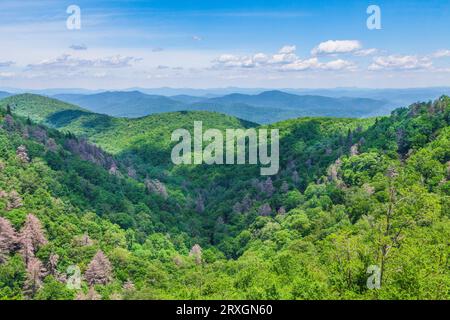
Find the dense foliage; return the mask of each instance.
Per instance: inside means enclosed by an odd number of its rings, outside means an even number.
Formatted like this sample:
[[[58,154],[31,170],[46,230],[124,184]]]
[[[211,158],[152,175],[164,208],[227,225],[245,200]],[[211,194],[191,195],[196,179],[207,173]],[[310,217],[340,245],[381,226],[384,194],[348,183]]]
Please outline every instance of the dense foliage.
[[[181,112],[134,119],[118,119],[96,114],[47,98],[30,95],[2,99],[0,120],[0,299],[395,299],[450,299],[449,243],[450,233],[450,98],[444,97],[432,103],[423,103],[396,110],[388,117],[361,120],[320,118],[301,118],[274,124],[281,132],[281,170],[275,177],[261,177],[256,166],[173,166],[170,162],[170,131],[181,127],[192,128],[193,120],[203,120],[205,127],[224,128],[249,127],[253,125],[221,114]],[[367,282],[372,265],[380,271],[380,289],[368,289]]]

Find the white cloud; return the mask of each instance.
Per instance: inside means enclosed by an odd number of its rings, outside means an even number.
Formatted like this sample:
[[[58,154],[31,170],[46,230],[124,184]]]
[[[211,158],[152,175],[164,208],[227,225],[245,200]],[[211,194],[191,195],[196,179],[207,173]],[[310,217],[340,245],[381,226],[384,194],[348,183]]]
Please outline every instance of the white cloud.
[[[311,51],[311,55],[323,55],[330,54],[349,53],[354,52],[361,49],[362,47],[361,43],[356,40],[329,40],[321,43]]]
[[[266,55],[262,53],[259,53],[252,56],[240,56],[229,54],[225,54],[221,55],[213,61],[215,64],[215,68],[219,68],[223,67],[228,68],[254,68],[260,66],[267,65],[270,58]]]
[[[253,60],[257,63],[267,63],[265,62],[269,61],[269,56],[263,53],[258,53],[254,55],[253,56]]]
[[[217,67],[233,68],[237,68],[244,67],[245,65],[249,66],[253,63],[252,62],[248,57],[239,56],[228,54],[225,54],[221,55],[216,59],[213,61],[215,62]]]
[[[0,67],[9,67],[15,64],[15,62],[11,61],[0,61]]]
[[[369,66],[369,70],[373,71],[386,70],[408,70],[427,69],[432,67],[432,61],[429,59],[424,57],[420,57],[413,55],[392,55],[388,56],[377,57],[373,59],[373,63]]]
[[[432,56],[436,58],[450,57],[450,50],[444,49],[443,50],[439,50],[434,53],[433,54]]]
[[[353,62],[345,60],[339,59],[337,60],[332,61],[325,63],[324,62],[321,66],[322,69],[328,70],[332,70],[336,71],[341,70],[351,70],[356,68],[356,66]]]
[[[320,64],[317,58],[311,58],[309,59],[303,60],[299,59],[291,63],[282,66],[280,70],[287,71],[302,71],[320,67]]]
[[[11,78],[15,76],[15,73],[5,72],[0,72],[0,78]]]
[[[296,46],[290,46],[289,45],[282,47],[278,52],[278,53],[273,55],[271,59],[268,61],[271,63],[277,64],[281,64],[292,63],[299,59],[299,57],[295,54],[296,48]]]
[[[90,59],[82,58],[73,56],[69,54],[64,54],[56,58],[44,60],[36,64],[29,64],[26,68],[33,70],[70,70],[88,68],[119,68],[130,67],[134,63],[142,59],[128,56],[123,56],[119,55],[107,57]]]
[[[87,50],[87,46],[83,44],[74,44],[69,47],[69,48],[76,51],[80,51]]]
[[[221,55],[213,61],[215,63],[214,67],[215,69],[226,68],[255,68],[260,67],[281,71],[294,71],[319,70],[352,70],[356,68],[356,65],[352,62],[340,59],[327,62],[320,62],[317,57],[313,57],[306,59],[301,59],[295,52],[297,47],[290,45],[282,47],[276,54],[270,55],[272,56],[262,53],[258,53],[252,56],[240,56],[228,54]]]
[[[321,62],[315,57],[309,59],[301,60],[299,59],[292,63],[281,66],[281,70],[286,71],[298,71],[313,70],[315,69],[336,71],[345,70],[352,70],[356,68],[356,65],[352,62],[340,59],[327,62]]]
[[[295,52],[296,50],[296,46],[294,45],[285,45],[287,46],[283,46],[279,51],[280,54],[291,54]]]
[[[368,56],[376,54],[379,50],[375,48],[371,48],[369,49],[364,49],[358,50],[353,53],[356,56]]]
[[[202,41],[203,40],[202,37],[195,35],[192,37],[192,40],[197,41]]]
[[[295,54],[296,46],[286,45],[279,50],[277,54],[269,55],[263,53],[259,53],[252,55],[244,56],[240,56],[229,54],[225,54],[221,55],[213,61],[215,64],[215,68],[225,67],[226,68],[252,68],[264,66],[279,65],[283,65],[293,63],[300,58]]]

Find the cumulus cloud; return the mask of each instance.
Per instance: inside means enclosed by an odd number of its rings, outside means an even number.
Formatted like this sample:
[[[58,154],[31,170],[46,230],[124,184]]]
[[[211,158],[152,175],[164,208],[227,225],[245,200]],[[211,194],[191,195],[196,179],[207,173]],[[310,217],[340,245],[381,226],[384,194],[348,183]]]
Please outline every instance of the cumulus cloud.
[[[216,68],[252,68],[264,66],[277,65],[282,65],[286,64],[293,63],[300,58],[295,54],[296,47],[294,46],[288,45],[281,48],[277,53],[272,55],[268,55],[263,53],[257,53],[253,55],[241,56],[234,55],[230,54],[223,54],[213,61]]]
[[[362,49],[362,46],[360,42],[356,40],[329,40],[321,43],[312,50],[311,53],[313,56],[320,55],[338,54],[342,53],[351,53],[356,51]]]
[[[253,56],[253,61],[256,63],[262,63],[260,64],[267,63],[269,60],[269,56],[263,53],[258,53],[254,55]]]
[[[244,56],[239,56],[228,54],[223,54],[213,61],[214,62],[216,67],[235,68],[253,68],[255,67],[260,64],[254,60],[254,57]],[[262,56],[258,55],[258,59],[261,59]],[[265,62],[264,60],[263,63]]]
[[[352,70],[356,68],[356,65],[352,62],[345,60],[340,59],[327,62],[321,62],[316,57],[312,58],[303,60],[299,59],[292,63],[282,66],[280,70],[287,71],[294,71],[317,70],[328,70],[333,71],[348,70]]]
[[[64,54],[60,56],[53,59],[44,60],[36,64],[30,64],[26,67],[31,70],[71,70],[87,68],[119,68],[130,67],[133,63],[142,60],[134,57],[117,55],[115,56],[91,59],[76,57],[69,54]]]
[[[343,70],[352,70],[356,68],[356,66],[353,62],[345,60],[339,59],[337,60],[336,60],[321,64],[321,68],[327,70],[336,70],[334,71]]]
[[[296,49],[296,46],[294,45],[285,45],[287,46],[283,46],[279,51],[280,54],[290,54],[295,53]]]
[[[203,40],[202,37],[195,35],[193,37],[192,35],[192,40],[197,41],[202,41]]]
[[[214,68],[218,69],[223,68],[256,68],[258,67],[269,68],[273,70],[286,71],[324,70],[348,70],[353,69],[356,67],[354,63],[342,59],[326,62],[320,62],[317,57],[313,57],[305,59],[300,58],[295,52],[297,47],[290,45],[282,47],[277,53],[270,55],[259,53],[253,55],[241,56],[226,54],[220,56],[212,62],[215,62]]]
[[[320,67],[320,64],[317,58],[313,58],[304,60],[298,59],[291,63],[282,66],[280,70],[287,71],[302,71]]]
[[[424,57],[420,57],[413,55],[392,55],[388,56],[374,57],[373,62],[369,67],[369,70],[373,71],[386,70],[410,70],[427,69],[432,67],[432,61],[428,58]]]
[[[82,51],[87,50],[87,46],[83,44],[74,44],[69,47],[69,48],[76,51]]]
[[[450,50],[442,49],[444,50],[439,50],[434,53],[433,54],[432,56],[436,58],[450,57]]]
[[[296,46],[287,45],[287,46],[282,47],[278,52],[278,53],[273,55],[269,62],[275,64],[279,64],[292,63],[299,59],[299,57],[295,54],[296,48]]]

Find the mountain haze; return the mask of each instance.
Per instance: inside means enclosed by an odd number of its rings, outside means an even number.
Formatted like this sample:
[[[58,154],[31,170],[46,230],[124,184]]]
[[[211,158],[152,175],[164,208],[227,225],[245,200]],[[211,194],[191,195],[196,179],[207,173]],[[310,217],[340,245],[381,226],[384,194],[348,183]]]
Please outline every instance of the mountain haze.
[[[107,92],[90,95],[79,95],[75,94],[55,95],[57,99],[78,105],[91,111],[121,117],[140,117],[155,113],[179,111],[198,110],[221,112],[253,122],[265,124],[302,116],[364,117],[385,114],[390,111],[386,101],[363,98],[335,98],[309,95],[301,96],[278,91],[267,91],[255,95],[241,94],[232,94],[219,97],[210,98],[181,95],[170,97],[155,95],[149,95],[136,91],[129,92]]]
[[[91,95],[65,94],[55,95],[54,97],[60,100],[76,104],[93,112],[106,114],[117,117],[139,117],[155,113],[177,111],[181,109],[183,104],[180,102],[163,96],[153,95],[149,95],[136,91],[132,91],[130,92],[104,92]]]

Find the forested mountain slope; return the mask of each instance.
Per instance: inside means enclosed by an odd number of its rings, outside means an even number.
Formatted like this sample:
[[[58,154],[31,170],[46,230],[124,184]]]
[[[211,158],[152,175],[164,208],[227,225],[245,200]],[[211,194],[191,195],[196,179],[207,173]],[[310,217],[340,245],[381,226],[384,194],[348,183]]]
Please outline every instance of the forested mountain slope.
[[[55,98],[82,106],[93,112],[106,114],[117,117],[139,117],[156,113],[179,111],[181,109],[182,103],[167,97],[156,95],[149,95],[136,91],[132,91],[130,92],[106,92],[89,95],[66,94],[54,95]]]
[[[0,91],[0,99],[2,99],[11,95],[10,93],[2,91]]]
[[[0,298],[69,299],[149,299],[172,298],[199,299],[448,299],[450,287],[448,262],[450,230],[450,98],[443,97],[433,103],[416,104],[393,112],[389,117],[365,120],[319,118],[296,119],[274,124],[281,134],[281,169],[278,175],[269,178],[260,176],[256,166],[171,166],[166,158],[170,145],[165,137],[174,128],[192,125],[192,120],[204,119],[212,128],[248,127],[253,125],[220,114],[198,113],[180,113],[157,115],[127,122],[68,107],[43,113],[35,101],[12,107],[12,116],[3,108],[0,122]],[[25,110],[37,110],[37,121],[86,136],[115,154],[109,154],[70,133],[63,133],[34,124],[26,118],[32,114]],[[83,274],[82,289],[70,290],[64,275],[69,265],[77,265]],[[381,271],[381,288],[371,291],[366,284],[370,265]],[[68,111],[69,117],[54,116]],[[158,155],[158,148],[166,150]]]
[[[159,95],[150,95],[137,91],[119,91],[115,92],[105,92],[91,95],[73,94],[62,94],[53,96],[61,100],[81,106],[93,112],[107,114],[111,116],[128,117],[140,117],[156,113],[180,111],[208,111],[219,112],[257,123],[265,124],[302,116],[318,116],[351,117],[355,118],[386,114],[392,109],[392,105],[388,101],[353,97],[325,97],[317,95],[297,95],[280,91],[266,91],[255,95],[243,94],[230,94],[215,98],[183,96],[167,97]]]
[[[54,99],[38,95],[25,93],[27,94],[23,94],[10,96],[0,101],[0,107],[5,109],[9,105],[10,107],[15,113],[24,117],[28,117],[32,120],[38,122],[44,122],[49,115],[62,111],[68,110],[81,112],[85,110],[80,107]]]

